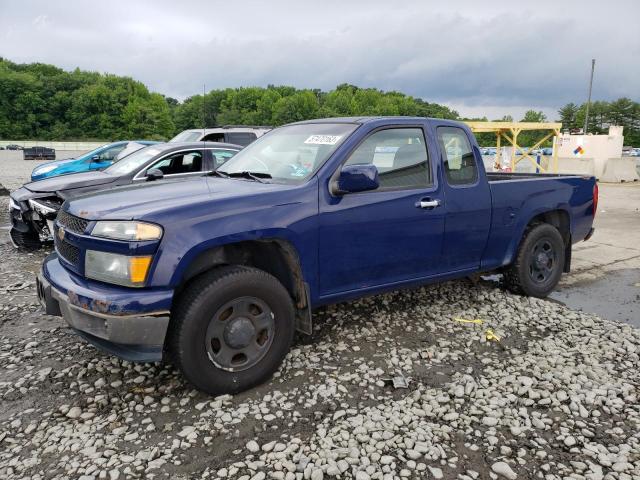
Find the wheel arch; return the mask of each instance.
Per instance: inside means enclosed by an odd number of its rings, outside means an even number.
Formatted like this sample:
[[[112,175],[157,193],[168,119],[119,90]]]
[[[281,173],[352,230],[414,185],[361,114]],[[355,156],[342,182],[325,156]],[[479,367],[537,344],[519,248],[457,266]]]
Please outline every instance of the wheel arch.
[[[555,227],[561,234],[565,248],[565,260],[563,270],[566,274],[570,271],[571,257],[571,221],[569,211],[564,208],[558,208],[554,209],[535,212],[525,224],[521,228],[518,235],[516,237],[517,241],[510,250],[510,259],[508,263],[510,263],[515,259],[518,250],[529,228],[535,225],[543,223],[549,224]]]
[[[200,251],[188,264],[183,271],[175,289],[174,300],[178,298],[190,281],[202,274],[220,266],[229,265],[241,265],[254,267],[269,273],[279,280],[293,299],[297,314],[296,328],[305,333],[311,333],[311,322],[309,288],[304,278],[298,252],[294,245],[287,240],[275,238],[258,239],[246,240],[214,246]]]

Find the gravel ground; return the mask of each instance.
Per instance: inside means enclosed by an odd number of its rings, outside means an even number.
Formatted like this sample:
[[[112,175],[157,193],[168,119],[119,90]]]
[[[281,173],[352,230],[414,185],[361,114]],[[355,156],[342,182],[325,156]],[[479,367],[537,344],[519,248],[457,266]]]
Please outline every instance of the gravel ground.
[[[639,330],[568,309],[557,303],[509,295],[494,285],[461,281],[368,298],[319,310],[314,314],[315,330],[313,337],[300,337],[273,381],[243,394],[211,398],[193,390],[169,364],[130,364],[101,353],[69,332],[60,319],[41,314],[35,297],[34,274],[46,252],[18,253],[8,244],[4,230],[0,239],[0,447],[0,478],[82,478],[226,478],[244,480],[354,478],[358,480],[403,478],[486,479],[640,479]],[[0,198],[0,225],[6,224],[7,196]],[[406,388],[393,386],[393,378],[409,382]],[[486,340],[489,328],[501,341]]]

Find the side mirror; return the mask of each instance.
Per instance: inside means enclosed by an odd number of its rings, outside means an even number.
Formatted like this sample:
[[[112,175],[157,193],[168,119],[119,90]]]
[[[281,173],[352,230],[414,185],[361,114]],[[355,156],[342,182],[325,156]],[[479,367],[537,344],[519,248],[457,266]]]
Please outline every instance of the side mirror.
[[[354,164],[352,165],[346,165],[342,168],[338,177],[331,185],[331,193],[334,195],[342,195],[348,193],[353,193],[374,190],[379,187],[378,168],[372,164]]]
[[[162,171],[159,169],[151,169],[146,172],[146,175],[147,181],[153,181],[162,179],[164,175]]]
[[[93,162],[96,161],[94,162],[100,161],[100,155],[95,155],[91,157],[91,161]]]

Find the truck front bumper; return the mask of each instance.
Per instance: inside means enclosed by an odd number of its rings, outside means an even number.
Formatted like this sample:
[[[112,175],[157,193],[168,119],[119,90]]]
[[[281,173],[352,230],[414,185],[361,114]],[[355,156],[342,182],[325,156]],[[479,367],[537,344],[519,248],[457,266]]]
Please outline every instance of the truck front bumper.
[[[172,290],[142,290],[113,286],[88,280],[71,273],[62,266],[55,253],[46,258],[41,271],[37,277],[37,291],[40,302],[48,315],[62,316],[72,329],[90,343],[107,352],[126,360],[146,362],[162,360],[164,342],[169,322],[169,310],[173,294]]]

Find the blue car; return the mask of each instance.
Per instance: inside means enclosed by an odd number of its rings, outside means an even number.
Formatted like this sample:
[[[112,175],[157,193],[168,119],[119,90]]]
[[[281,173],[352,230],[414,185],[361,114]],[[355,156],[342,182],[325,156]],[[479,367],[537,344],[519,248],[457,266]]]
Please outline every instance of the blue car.
[[[62,160],[49,162],[39,165],[32,171],[31,180],[35,181],[66,174],[77,173],[103,169],[111,165],[118,154],[120,153],[131,143],[139,144],[143,146],[159,143],[154,141],[138,140],[134,141],[121,141],[108,144],[99,147],[76,158]]]

